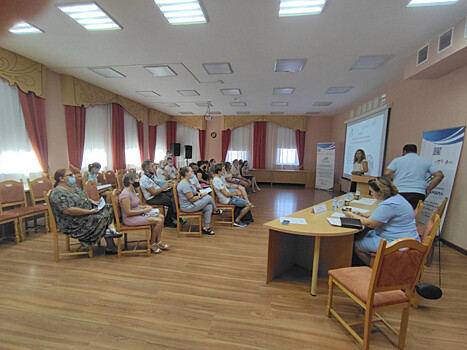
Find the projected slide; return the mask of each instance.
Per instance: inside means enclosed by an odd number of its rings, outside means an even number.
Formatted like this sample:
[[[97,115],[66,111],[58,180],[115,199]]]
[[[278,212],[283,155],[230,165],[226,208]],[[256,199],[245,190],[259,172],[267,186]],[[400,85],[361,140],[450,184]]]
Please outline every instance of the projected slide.
[[[353,170],[354,156],[357,149],[363,149],[366,155],[366,159],[368,163],[368,172],[364,175],[381,176],[384,159],[388,118],[388,109],[354,121],[347,122],[344,163],[343,170],[343,177],[350,179]]]

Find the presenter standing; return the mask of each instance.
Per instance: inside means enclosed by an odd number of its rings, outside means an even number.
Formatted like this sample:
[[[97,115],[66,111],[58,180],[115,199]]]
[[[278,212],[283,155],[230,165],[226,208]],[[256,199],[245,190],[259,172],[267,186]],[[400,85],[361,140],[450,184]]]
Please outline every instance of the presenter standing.
[[[352,175],[362,175],[368,172],[368,163],[366,159],[365,151],[362,149],[357,149],[356,153],[355,151],[354,159]],[[355,192],[356,190],[357,183],[352,181],[351,185],[350,192]]]

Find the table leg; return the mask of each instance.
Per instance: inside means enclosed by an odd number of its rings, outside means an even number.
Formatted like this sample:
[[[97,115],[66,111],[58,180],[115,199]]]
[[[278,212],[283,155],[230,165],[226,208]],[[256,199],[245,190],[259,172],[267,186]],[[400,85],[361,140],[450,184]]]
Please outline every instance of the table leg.
[[[314,247],[313,264],[312,268],[311,289],[311,294],[312,296],[316,296],[317,283],[318,275],[319,262],[320,246],[320,237],[316,235],[315,240]]]

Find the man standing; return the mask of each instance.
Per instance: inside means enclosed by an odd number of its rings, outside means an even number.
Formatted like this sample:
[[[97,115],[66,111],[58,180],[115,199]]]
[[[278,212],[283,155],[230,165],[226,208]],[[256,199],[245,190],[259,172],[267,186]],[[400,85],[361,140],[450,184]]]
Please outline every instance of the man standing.
[[[444,179],[444,174],[439,170],[428,160],[417,155],[417,146],[413,144],[408,144],[403,147],[403,156],[393,160],[384,172],[384,176],[386,176],[393,180],[394,185],[398,188],[399,192],[412,206],[415,210],[419,200],[425,201],[426,196]]]

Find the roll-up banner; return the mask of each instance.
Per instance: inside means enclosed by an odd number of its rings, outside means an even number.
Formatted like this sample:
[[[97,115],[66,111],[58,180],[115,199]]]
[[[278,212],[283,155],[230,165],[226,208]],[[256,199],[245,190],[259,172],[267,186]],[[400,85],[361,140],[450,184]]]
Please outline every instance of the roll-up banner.
[[[443,172],[444,177],[440,184],[426,197],[424,204],[424,208],[420,220],[423,225],[429,220],[432,214],[433,210],[437,209],[446,196],[450,198],[453,185],[455,178],[459,160],[462,148],[465,131],[465,126],[453,128],[424,132],[420,156],[430,160],[437,168]],[[448,210],[449,200],[448,201],[444,213]],[[441,222],[440,230],[444,221],[444,216]]]
[[[328,142],[326,143],[317,143],[317,156],[316,175],[316,179],[315,188],[325,190],[332,191],[334,183],[335,152],[335,142]]]

